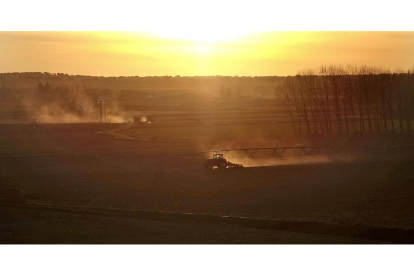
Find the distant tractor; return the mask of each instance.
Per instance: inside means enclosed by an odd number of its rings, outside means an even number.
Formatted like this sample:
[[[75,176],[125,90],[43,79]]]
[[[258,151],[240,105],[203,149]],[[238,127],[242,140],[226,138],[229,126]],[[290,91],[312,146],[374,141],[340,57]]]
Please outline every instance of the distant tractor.
[[[243,166],[244,165],[232,163],[225,159],[223,155],[224,154],[216,153],[214,155],[213,153],[213,158],[209,159],[204,163],[204,167],[208,169],[212,169],[215,167],[219,168],[220,169],[224,169],[229,167],[233,167],[242,168]]]
[[[155,119],[153,115],[137,115],[139,116],[134,116],[134,124],[137,125],[146,124],[150,124],[155,122]]]

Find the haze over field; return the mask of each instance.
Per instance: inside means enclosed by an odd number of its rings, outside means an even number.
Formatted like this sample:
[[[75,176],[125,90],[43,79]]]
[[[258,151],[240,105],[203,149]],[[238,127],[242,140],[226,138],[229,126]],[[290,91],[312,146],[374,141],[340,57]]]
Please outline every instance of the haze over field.
[[[372,243],[413,243],[414,151],[414,32],[133,32],[0,32],[0,243]]]
[[[160,32],[153,33],[144,32],[0,32],[0,72],[46,72],[101,76],[146,76],[181,75],[185,76],[212,75],[246,76],[295,75],[300,69],[330,64],[350,64],[358,66],[365,65],[394,69],[399,68],[405,69],[412,68],[414,55],[414,33],[410,32],[243,32]]]

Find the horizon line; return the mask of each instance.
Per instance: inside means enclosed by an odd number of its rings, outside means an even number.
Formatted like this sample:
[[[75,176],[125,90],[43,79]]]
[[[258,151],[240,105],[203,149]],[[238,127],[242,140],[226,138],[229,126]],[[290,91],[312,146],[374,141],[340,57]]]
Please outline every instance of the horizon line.
[[[59,74],[67,76],[72,76],[77,77],[75,76],[90,77],[115,78],[124,77],[137,77],[141,78],[150,77],[205,77],[258,77],[282,77],[295,76],[293,75],[192,75],[194,76],[188,75],[147,75],[143,76],[135,75],[123,75],[113,76],[93,75],[71,74],[59,72],[55,73],[49,72],[32,71],[28,71],[26,72],[0,72],[0,75],[13,74],[40,74],[47,75],[47,74],[51,75],[58,76]]]

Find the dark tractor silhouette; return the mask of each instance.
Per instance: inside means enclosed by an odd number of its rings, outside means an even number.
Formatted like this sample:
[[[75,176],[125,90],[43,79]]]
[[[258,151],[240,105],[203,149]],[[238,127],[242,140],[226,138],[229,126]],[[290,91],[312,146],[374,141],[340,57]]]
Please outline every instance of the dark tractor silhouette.
[[[225,169],[229,167],[235,167],[242,168],[243,166],[244,165],[232,163],[225,159],[223,155],[224,154],[217,153],[215,154],[213,154],[213,158],[209,159],[204,163],[204,167],[208,169],[212,169],[215,167],[219,168],[220,169]]]

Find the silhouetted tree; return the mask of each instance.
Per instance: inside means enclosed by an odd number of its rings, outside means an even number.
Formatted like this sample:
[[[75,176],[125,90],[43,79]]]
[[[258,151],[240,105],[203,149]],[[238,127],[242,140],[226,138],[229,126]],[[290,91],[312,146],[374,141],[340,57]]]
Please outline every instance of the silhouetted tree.
[[[360,67],[322,66],[317,74],[311,70],[302,71],[296,77],[288,77],[282,86],[278,88],[280,92],[280,97],[292,121],[292,128],[296,131],[295,124],[297,120],[299,127],[299,133],[301,133],[301,126],[304,121],[308,133],[344,133],[388,131],[390,126],[392,131],[397,131],[395,122],[397,118],[400,132],[411,132],[414,115],[414,75],[412,71],[391,73],[381,69],[370,67]]]

